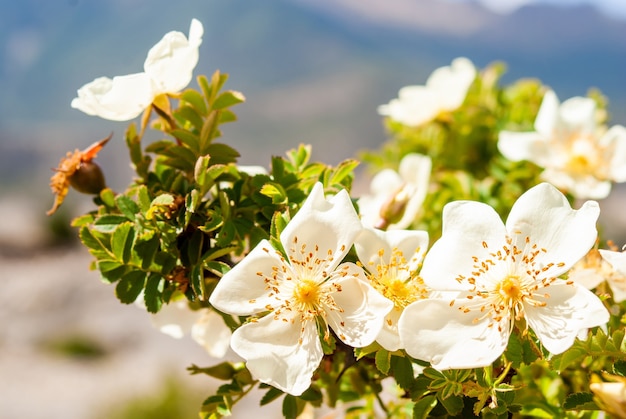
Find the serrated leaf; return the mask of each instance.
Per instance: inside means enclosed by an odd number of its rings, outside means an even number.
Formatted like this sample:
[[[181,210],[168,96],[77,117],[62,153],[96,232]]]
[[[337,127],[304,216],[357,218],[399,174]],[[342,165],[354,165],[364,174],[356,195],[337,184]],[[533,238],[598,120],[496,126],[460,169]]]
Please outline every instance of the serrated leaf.
[[[261,188],[260,193],[272,199],[272,203],[276,205],[277,204],[281,204],[286,203],[287,199],[285,190],[280,184],[272,183],[267,183]]]
[[[134,252],[136,253],[138,261],[140,261],[141,265],[143,269],[148,269],[151,265],[158,250],[160,243],[159,237],[152,232],[148,232],[137,238],[134,248]]]
[[[282,410],[283,415],[285,419],[296,419],[298,411],[296,398],[292,395],[286,394],[283,401]]]
[[[219,110],[230,107],[245,101],[245,96],[241,92],[235,91],[225,91],[217,96],[211,105],[211,108],[215,110]]]
[[[147,187],[144,185],[142,185],[137,188],[137,196],[138,204],[142,213],[146,214],[149,210],[151,205],[151,201]]]
[[[430,413],[437,404],[437,399],[434,395],[430,395],[424,397],[415,403],[413,410],[413,419],[427,419],[430,417]]]
[[[384,374],[388,374],[390,368],[391,356],[390,352],[384,349],[381,349],[376,352],[375,359],[376,366],[378,370]]]
[[[117,260],[125,264],[129,262],[135,234],[134,225],[128,221],[117,226],[113,233],[111,243],[112,251]]]
[[[155,273],[151,273],[147,279],[145,288],[144,297],[144,301],[147,311],[151,313],[157,313],[160,309],[162,305],[163,301],[162,296],[164,285],[165,279],[160,275]]]
[[[125,273],[117,284],[115,291],[117,297],[122,303],[127,304],[134,303],[140,294],[144,287],[146,278],[146,272],[135,270]]]
[[[410,360],[406,357],[392,355],[390,363],[391,369],[391,374],[395,377],[396,381],[400,387],[406,390],[410,390],[412,383],[413,385],[414,379],[413,368]]]
[[[99,240],[93,235],[88,226],[83,226],[79,232],[79,237],[81,241],[87,248],[99,251],[107,252],[107,250],[100,240]]]
[[[212,164],[224,164],[235,163],[237,159],[240,155],[238,151],[231,147],[225,144],[221,143],[210,143],[205,149],[205,154],[208,154],[212,156]]]
[[[199,299],[199,300],[204,301],[206,298],[205,294],[206,294],[205,290],[204,277],[204,270],[201,265],[195,265],[191,270],[190,275],[190,279],[193,291]]]
[[[441,403],[449,414],[453,416],[460,414],[463,409],[464,405],[463,398],[459,396],[452,395],[445,398],[440,399]]]
[[[128,221],[128,220],[125,216],[119,215],[107,214],[100,217],[94,222],[93,229],[105,233],[112,233],[117,227],[119,225]]]
[[[349,176],[353,174],[355,168],[359,165],[359,161],[352,159],[348,159],[341,162],[335,169],[330,179],[330,185],[338,184],[342,184],[343,181]]]
[[[202,115],[206,115],[208,110],[207,111],[207,106],[204,97],[197,91],[192,89],[188,89],[183,92],[181,96],[182,99],[190,104],[198,113]]]
[[[115,200],[117,206],[120,211],[127,218],[132,221],[136,220],[135,219],[135,215],[139,212],[139,207],[136,202],[132,200],[132,199],[125,195],[118,195]]]
[[[172,137],[173,136],[186,146],[192,153],[199,154],[199,145],[200,141],[197,135],[187,130],[181,129],[176,129],[171,132]]]
[[[262,398],[261,397],[260,405],[263,406],[268,404],[275,400],[284,394],[282,391],[274,387],[270,387],[268,391],[264,394]]]
[[[583,392],[569,394],[564,402],[563,407],[568,410],[584,410],[588,409],[582,406],[588,406],[592,402],[595,407],[595,403],[593,401],[594,396],[593,393]]]

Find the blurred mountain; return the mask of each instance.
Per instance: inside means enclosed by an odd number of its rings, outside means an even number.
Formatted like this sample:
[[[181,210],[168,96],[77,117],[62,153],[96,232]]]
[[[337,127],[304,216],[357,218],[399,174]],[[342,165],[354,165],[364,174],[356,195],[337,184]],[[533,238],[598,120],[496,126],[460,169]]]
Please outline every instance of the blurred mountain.
[[[436,0],[216,0],[184,0],[177,2],[162,0],[26,0],[0,3],[0,179],[37,177],[38,188],[46,189],[46,177],[67,149],[82,148],[113,130],[117,141],[101,153],[104,169],[124,178],[112,181],[126,185],[128,170],[121,138],[127,124],[98,120],[68,107],[78,87],[101,75],[113,76],[141,71],[147,50],[169,30],[187,31],[192,16],[204,22],[205,32],[197,73],[210,74],[217,68],[232,75],[227,87],[245,92],[248,101],[237,110],[241,121],[225,129],[226,140],[243,151],[241,163],[267,165],[272,154],[280,154],[301,142],[314,144],[315,156],[331,164],[353,155],[356,149],[377,147],[385,135],[375,108],[393,98],[402,85],[423,83],[432,70],[459,56],[467,56],[481,68],[495,60],[507,62],[506,83],[521,77],[537,77],[555,89],[560,98],[586,94],[589,87],[599,87],[609,98],[614,123],[626,123],[626,22],[611,19],[586,6],[568,8],[543,5],[527,6],[508,16],[496,15],[475,4]]]

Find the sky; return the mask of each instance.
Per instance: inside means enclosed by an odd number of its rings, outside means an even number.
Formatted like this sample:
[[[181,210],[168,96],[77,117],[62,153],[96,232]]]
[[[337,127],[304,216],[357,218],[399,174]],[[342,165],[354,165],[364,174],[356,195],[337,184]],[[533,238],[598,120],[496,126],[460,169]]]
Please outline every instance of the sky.
[[[569,6],[587,4],[592,5],[606,15],[617,19],[626,20],[626,0],[459,0],[462,1],[476,1],[494,12],[506,14],[514,11],[522,6],[539,3]]]

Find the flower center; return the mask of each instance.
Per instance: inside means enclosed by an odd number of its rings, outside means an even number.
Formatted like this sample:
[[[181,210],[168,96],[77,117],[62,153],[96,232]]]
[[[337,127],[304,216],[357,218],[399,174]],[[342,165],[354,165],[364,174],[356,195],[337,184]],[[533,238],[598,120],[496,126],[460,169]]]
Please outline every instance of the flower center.
[[[499,294],[506,302],[510,302],[519,300],[521,296],[522,292],[519,276],[513,275],[509,275],[496,285],[495,292]]]
[[[301,279],[294,289],[293,298],[297,305],[303,308],[310,310],[314,310],[317,305],[319,305],[320,299],[320,293],[319,284],[312,279]]]
[[[392,250],[392,255],[388,263],[381,262],[375,265],[370,262],[370,273],[368,277],[373,287],[383,295],[394,303],[396,308],[403,309],[411,303],[419,299],[423,299],[428,297],[429,291],[421,277],[410,271],[409,265],[402,252],[396,248]],[[380,249],[379,254],[381,261],[384,254],[384,250]],[[417,248],[415,254],[419,252]]]
[[[468,283],[472,286],[467,297],[470,303],[457,308],[463,312],[479,314],[473,321],[478,322],[489,317],[501,332],[507,327],[511,329],[515,321],[523,318],[525,314],[525,306],[544,307],[548,304],[544,301],[550,297],[549,293],[542,291],[558,280],[557,276],[549,274],[553,268],[561,268],[565,266],[563,262],[543,264],[538,260],[538,256],[547,253],[546,249],[540,248],[526,237],[521,248],[516,245],[512,238],[508,237],[505,245],[493,252],[489,252],[489,257],[482,259],[474,256],[473,270],[470,277],[458,276],[456,281]],[[488,243],[482,242],[483,248],[489,249]],[[453,300],[450,305],[455,305]]]

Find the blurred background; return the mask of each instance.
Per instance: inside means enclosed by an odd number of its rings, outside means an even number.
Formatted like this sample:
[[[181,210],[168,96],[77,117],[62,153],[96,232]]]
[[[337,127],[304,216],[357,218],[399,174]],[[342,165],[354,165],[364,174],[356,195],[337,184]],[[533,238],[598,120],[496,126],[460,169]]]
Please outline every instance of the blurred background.
[[[270,157],[307,142],[313,145],[314,158],[333,165],[361,150],[377,148],[386,138],[376,107],[395,97],[400,86],[423,83],[432,71],[459,56],[469,57],[479,69],[497,60],[507,64],[504,84],[523,77],[537,78],[555,90],[561,101],[598,87],[608,98],[612,124],[626,125],[626,3],[622,0],[215,0],[0,0],[0,282],[0,418],[192,417],[211,384],[203,377],[189,377],[184,370],[191,362],[204,366],[215,363],[189,340],[175,341],[152,329],[147,315],[135,307],[118,304],[112,287],[101,284],[89,267],[89,255],[72,240],[76,233],[67,227],[70,218],[90,208],[88,199],[71,192],[61,210],[51,218],[44,215],[54,201],[47,185],[52,170],[67,150],[82,149],[113,132],[114,138],[98,157],[112,189],[124,189],[131,175],[122,136],[127,124],[102,120],[69,108],[78,88],[97,77],[141,72],[147,51],[169,30],[187,32],[193,16],[203,22],[205,31],[195,74],[209,74],[218,69],[231,75],[226,87],[244,92],[247,102],[235,108],[240,121],[225,128],[225,139],[242,153],[240,163],[268,166]],[[612,195],[601,203],[603,226],[618,239],[625,234],[624,186],[616,186]],[[176,412],[178,400],[191,400],[187,413]],[[265,409],[267,418],[279,413],[280,405]],[[129,406],[127,410],[113,409],[118,404]],[[161,417],[149,414],[150,409],[161,412]],[[158,404],[171,399],[167,408]]]

